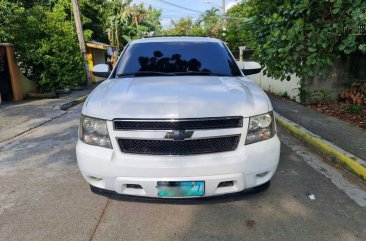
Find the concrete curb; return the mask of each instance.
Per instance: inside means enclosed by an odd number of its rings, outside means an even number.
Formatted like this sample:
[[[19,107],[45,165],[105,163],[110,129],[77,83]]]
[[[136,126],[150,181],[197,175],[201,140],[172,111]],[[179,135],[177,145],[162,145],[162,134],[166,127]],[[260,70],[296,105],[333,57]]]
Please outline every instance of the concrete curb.
[[[355,175],[366,181],[366,161],[365,161],[342,149],[332,143],[325,140],[321,137],[311,132],[299,125],[276,113],[275,112],[276,123],[287,129],[292,134],[299,139],[308,144],[314,148],[319,152],[324,155],[330,158],[334,161],[338,163]]]
[[[87,99],[88,95],[85,95],[69,101],[69,102],[63,104],[58,108],[61,110],[65,111],[74,106],[85,101]]]

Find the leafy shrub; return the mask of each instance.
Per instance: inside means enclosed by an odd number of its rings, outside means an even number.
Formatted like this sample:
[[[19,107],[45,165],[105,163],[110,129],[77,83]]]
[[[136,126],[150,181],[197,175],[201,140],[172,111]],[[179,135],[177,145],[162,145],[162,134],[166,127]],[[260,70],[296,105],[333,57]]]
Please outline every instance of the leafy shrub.
[[[358,115],[362,113],[362,107],[358,105],[352,105],[354,104],[350,105],[346,107],[345,108],[346,111],[354,114],[358,114]]]
[[[285,92],[281,93],[279,93],[280,96],[284,98],[289,98],[289,96],[286,90]]]
[[[85,80],[84,62],[80,52],[72,21],[67,14],[70,10],[70,1],[61,0],[51,6],[36,4],[27,9],[20,4],[1,0],[0,5],[0,42],[9,42],[14,44],[18,61],[22,71],[27,77],[36,82],[40,91],[48,91],[58,88],[68,88],[82,85]]]
[[[331,95],[329,91],[323,90],[317,90],[312,92],[311,91],[310,97],[308,101],[312,103],[326,103],[330,101],[331,99]]]
[[[256,58],[267,67],[265,72],[268,76],[278,78],[284,80],[292,74],[295,74],[303,79],[313,78],[315,75],[321,77],[329,75],[329,66],[333,65],[333,60],[338,56],[358,51],[366,52],[366,46],[364,37],[360,31],[360,26],[364,26],[366,22],[366,0],[319,0],[315,1],[307,0],[280,1],[266,0],[250,0],[246,3],[250,6],[250,11],[248,23],[252,37],[251,44],[256,50]]]

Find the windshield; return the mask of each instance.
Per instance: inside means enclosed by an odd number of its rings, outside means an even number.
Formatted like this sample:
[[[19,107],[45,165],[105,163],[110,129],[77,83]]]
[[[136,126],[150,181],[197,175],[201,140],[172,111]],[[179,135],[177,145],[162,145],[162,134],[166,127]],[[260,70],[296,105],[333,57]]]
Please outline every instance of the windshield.
[[[133,75],[137,76],[176,75],[207,75],[230,76],[241,76],[241,73],[234,60],[228,51],[224,44],[212,42],[151,42],[147,43],[141,43],[133,44],[127,48],[117,68],[116,75],[118,77]]]

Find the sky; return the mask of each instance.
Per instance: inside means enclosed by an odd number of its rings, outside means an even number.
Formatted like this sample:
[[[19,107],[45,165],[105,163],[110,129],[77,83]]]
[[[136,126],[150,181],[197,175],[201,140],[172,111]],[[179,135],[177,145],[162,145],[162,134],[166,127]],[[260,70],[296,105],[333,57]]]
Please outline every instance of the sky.
[[[201,13],[214,7],[218,8],[222,6],[222,0],[134,0],[132,3],[140,4],[138,3],[144,3],[144,5],[150,5],[158,9],[162,10],[161,22],[164,28],[168,28],[170,25],[172,19],[177,20],[183,17],[190,17],[193,19],[197,19]],[[236,3],[241,1],[235,0],[226,0],[226,10],[232,6]],[[174,6],[168,4],[170,3],[177,5],[188,9],[184,9]],[[212,2],[210,4],[204,2]]]

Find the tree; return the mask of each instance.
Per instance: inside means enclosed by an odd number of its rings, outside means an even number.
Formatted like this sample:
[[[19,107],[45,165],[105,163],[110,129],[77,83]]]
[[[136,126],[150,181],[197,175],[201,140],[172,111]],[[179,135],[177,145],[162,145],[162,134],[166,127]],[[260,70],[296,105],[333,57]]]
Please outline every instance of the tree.
[[[145,8],[143,4],[135,5],[131,5],[132,0],[127,0],[123,3],[119,0],[112,0],[109,4],[108,31],[108,36],[111,43],[118,46],[122,47],[129,41],[133,39],[148,35],[158,34],[162,29],[159,19],[162,12],[151,7]]]
[[[251,6],[246,2],[242,2],[235,5],[228,10],[226,14],[227,18],[226,25],[227,30],[226,33],[226,41],[231,51],[238,51],[238,46],[244,46],[251,47],[251,40],[250,36],[251,36],[250,30],[247,21],[248,21],[248,17],[251,11]]]
[[[165,33],[167,35],[180,35],[203,36],[208,36],[218,38],[222,38],[223,22],[218,10],[214,8],[210,9],[212,10],[208,10],[201,14],[199,18],[194,22],[191,17],[182,18],[177,21],[171,20],[172,27],[166,30]]]
[[[365,40],[360,33],[360,27],[366,25],[366,1],[362,0],[320,0],[316,1],[304,0],[281,1],[265,0],[250,0],[248,4],[251,8],[249,16],[251,21],[247,24],[250,28],[252,39],[252,44],[256,51],[256,56],[260,62],[266,66],[266,72],[269,76],[283,79],[290,79],[290,74],[295,74],[303,79],[313,78],[315,76],[325,76],[329,73],[327,68],[332,65],[335,58],[343,54],[349,54],[353,52],[360,51],[366,53],[366,47]]]
[[[9,42],[15,44],[16,51],[16,55],[22,71],[28,78],[35,81],[41,91],[48,91],[57,88],[68,88],[82,85],[85,80],[85,73],[83,67],[83,60],[79,50],[73,24],[68,18],[67,12],[69,12],[70,6],[70,1],[66,0],[60,0],[50,6],[49,4],[45,5],[40,4],[36,0],[34,4],[23,5],[21,1],[18,3],[12,3],[5,0],[1,0],[0,5],[0,20],[1,24],[0,33],[0,42]]]
[[[192,32],[195,27],[194,26],[193,20],[189,17],[187,18],[181,18],[177,21],[171,20],[171,23],[172,27],[167,30],[166,31],[166,35],[176,36],[193,35]]]
[[[83,85],[85,78],[84,61],[80,52],[71,12],[71,0],[0,0],[0,42],[10,42],[15,44],[18,62],[24,75],[36,83],[40,91],[48,91],[58,88],[70,88]],[[120,0],[79,0],[86,40],[94,40],[106,42],[110,39],[112,43],[122,47],[131,39],[146,35],[157,33],[162,29],[159,21],[160,11],[151,7],[145,8],[142,4],[130,6],[131,0],[126,1],[123,5]]]
[[[80,10],[82,16],[82,20],[84,32],[85,37],[87,41],[93,40],[105,43],[109,42],[106,28],[107,30],[108,24],[107,26],[108,10],[108,4],[106,0],[79,0]]]
[[[206,35],[211,37],[223,39],[223,34],[224,22],[217,8],[213,8],[209,10],[207,10],[201,15],[197,21],[197,24],[202,27],[202,28]]]

